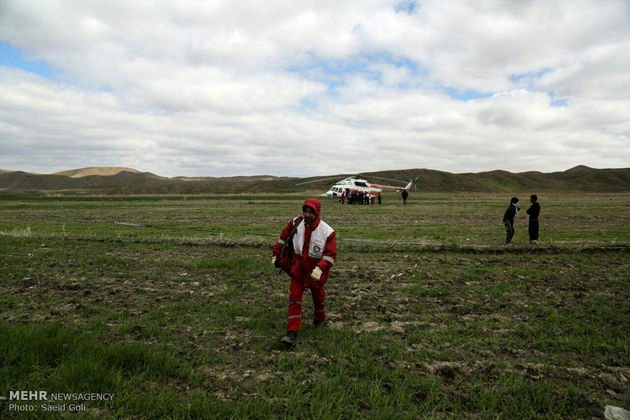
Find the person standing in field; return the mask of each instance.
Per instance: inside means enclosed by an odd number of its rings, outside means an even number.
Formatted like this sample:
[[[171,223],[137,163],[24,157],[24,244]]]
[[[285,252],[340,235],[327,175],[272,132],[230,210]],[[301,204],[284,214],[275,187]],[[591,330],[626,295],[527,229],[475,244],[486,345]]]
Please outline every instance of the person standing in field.
[[[506,231],[506,238],[505,245],[509,245],[515,233],[514,226],[514,218],[517,216],[520,209],[517,205],[520,200],[516,197],[512,197],[508,206],[504,214],[503,221]]]
[[[406,203],[408,196],[409,195],[407,190],[405,189],[403,189],[401,194],[402,196],[404,206]]]
[[[342,205],[345,203],[345,199],[346,197],[345,192],[342,192],[341,196],[340,201]]]
[[[314,306],[314,326],[319,328],[326,320],[324,308],[325,300],[325,293],[324,286],[337,256],[335,231],[321,219],[321,202],[313,197],[305,200],[302,207],[303,217],[294,218],[286,225],[272,251],[272,262],[276,267],[276,261],[280,254],[285,241],[291,241],[286,245],[293,245],[293,255],[290,266],[289,275],[291,280],[290,285],[288,312],[288,323],[285,337],[281,341],[285,347],[289,348],[295,345],[302,318],[302,301],[305,288],[310,288]]]
[[[530,243],[536,244],[539,236],[539,222],[538,220],[540,212],[540,206],[537,195],[534,194],[530,196],[531,205],[526,211],[529,216],[528,232],[529,232]]]

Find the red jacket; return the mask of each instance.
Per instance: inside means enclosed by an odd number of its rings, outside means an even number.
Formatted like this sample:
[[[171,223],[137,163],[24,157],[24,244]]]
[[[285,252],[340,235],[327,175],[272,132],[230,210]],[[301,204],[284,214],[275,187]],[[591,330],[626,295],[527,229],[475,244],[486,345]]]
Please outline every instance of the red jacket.
[[[322,268],[322,274],[320,280],[322,284],[326,282],[330,269],[334,263],[337,256],[336,247],[336,236],[334,231],[329,225],[322,221],[320,216],[321,210],[321,203],[316,199],[306,199],[303,205],[313,208],[317,217],[313,224],[300,223],[296,233],[293,238],[294,255],[291,266],[291,276],[297,280],[307,283],[313,282],[310,275],[316,266]],[[278,256],[281,250],[283,244],[293,229],[295,219],[292,219],[283,230],[278,241],[273,248],[273,256]]]

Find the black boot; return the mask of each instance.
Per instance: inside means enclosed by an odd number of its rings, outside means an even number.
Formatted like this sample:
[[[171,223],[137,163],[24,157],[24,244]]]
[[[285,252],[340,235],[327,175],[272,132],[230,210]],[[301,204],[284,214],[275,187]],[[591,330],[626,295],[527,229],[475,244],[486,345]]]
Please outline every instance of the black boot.
[[[288,332],[287,332],[286,336],[282,338],[281,343],[283,344],[286,349],[291,348],[296,346],[297,338],[297,331],[290,331]]]

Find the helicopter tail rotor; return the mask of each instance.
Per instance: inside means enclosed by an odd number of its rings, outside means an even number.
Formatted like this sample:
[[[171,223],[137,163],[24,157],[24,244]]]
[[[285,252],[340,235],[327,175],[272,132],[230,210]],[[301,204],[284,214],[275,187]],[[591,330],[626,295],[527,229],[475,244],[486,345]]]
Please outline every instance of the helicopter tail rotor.
[[[417,175],[414,180],[410,179],[408,184],[407,185],[404,189],[406,190],[410,190],[413,186],[414,191],[417,191],[417,182],[419,178],[419,175]]]

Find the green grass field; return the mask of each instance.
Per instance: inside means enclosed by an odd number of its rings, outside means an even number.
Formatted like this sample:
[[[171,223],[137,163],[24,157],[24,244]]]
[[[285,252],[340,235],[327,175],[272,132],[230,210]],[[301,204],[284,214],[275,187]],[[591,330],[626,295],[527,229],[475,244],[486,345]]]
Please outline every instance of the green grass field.
[[[289,280],[271,267],[270,249],[287,220],[299,214],[303,196],[137,197],[0,197],[0,396],[9,397],[11,391],[114,394],[106,401],[0,401],[0,418],[52,418],[76,413],[79,417],[170,418],[581,418],[602,417],[605,404],[630,408],[630,194],[550,194],[541,196],[541,244],[529,245],[524,200],[512,248],[503,248],[504,232],[501,219],[510,196],[483,194],[415,194],[404,207],[396,195],[386,195],[383,206],[344,206],[323,198],[323,217],[337,232],[339,257],[326,287],[328,327],[312,329],[312,300],[305,294],[304,320],[296,350],[284,352],[278,344],[286,326]],[[49,411],[63,405],[64,413]],[[17,411],[31,405],[32,412]]]

